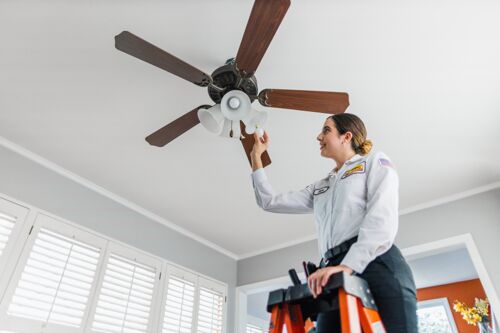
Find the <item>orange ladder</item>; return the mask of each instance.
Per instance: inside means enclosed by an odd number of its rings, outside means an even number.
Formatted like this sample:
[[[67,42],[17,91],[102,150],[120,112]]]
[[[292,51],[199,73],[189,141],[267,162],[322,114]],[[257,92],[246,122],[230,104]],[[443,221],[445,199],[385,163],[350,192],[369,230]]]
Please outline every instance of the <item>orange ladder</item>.
[[[269,333],[282,333],[283,328],[286,324],[287,333],[311,333],[316,331],[310,318],[315,318],[318,313],[340,310],[341,333],[386,333],[367,283],[361,278],[343,272],[333,275],[323,290],[322,294],[315,299],[310,292],[307,284],[296,284],[286,289],[280,289],[270,292],[268,301],[267,309],[271,314]],[[292,278],[295,284],[297,281]]]

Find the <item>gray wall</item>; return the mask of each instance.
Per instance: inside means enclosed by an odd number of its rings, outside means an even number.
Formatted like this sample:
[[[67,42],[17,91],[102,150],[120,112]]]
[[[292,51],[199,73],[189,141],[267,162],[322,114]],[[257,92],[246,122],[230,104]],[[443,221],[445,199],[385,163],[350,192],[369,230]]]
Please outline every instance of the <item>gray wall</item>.
[[[239,261],[238,262],[206,246],[155,222],[105,197],[3,147],[0,147],[0,192],[57,215],[93,230],[224,282],[229,285],[228,310],[228,333],[234,331],[234,287],[284,276],[290,267],[300,268],[302,260],[318,261],[316,240]],[[472,234],[496,290],[500,290],[500,266],[496,257],[500,247],[500,189],[492,191],[440,206],[401,216],[400,221],[400,229],[396,242],[402,248],[438,240],[466,233]]]
[[[122,205],[5,148],[0,146],[0,192],[73,222],[120,241],[216,279],[227,283],[229,287],[228,292],[228,333],[233,332],[234,322],[234,296],[237,272],[237,265],[235,260],[171,229],[147,218],[140,214]]]
[[[414,276],[415,282],[417,289],[443,285],[457,282],[466,281],[479,278],[478,273],[475,268],[472,260],[465,246],[457,249],[423,257],[419,256],[408,261]]]
[[[397,245],[401,248],[413,246],[467,233],[471,233],[477,246],[487,270],[496,290],[500,292],[500,263],[498,259],[500,248],[500,188],[464,199],[424,210],[401,216],[399,232],[396,241]],[[310,260],[317,263],[319,256],[316,241],[310,241],[298,245],[238,261],[238,286],[284,276],[290,267],[294,267],[299,270],[302,260]]]
[[[268,299],[269,295],[269,291],[248,295],[247,300],[247,311],[248,315],[252,316],[265,321],[269,322],[270,318],[270,313],[266,309]],[[287,288],[284,285],[283,288]]]

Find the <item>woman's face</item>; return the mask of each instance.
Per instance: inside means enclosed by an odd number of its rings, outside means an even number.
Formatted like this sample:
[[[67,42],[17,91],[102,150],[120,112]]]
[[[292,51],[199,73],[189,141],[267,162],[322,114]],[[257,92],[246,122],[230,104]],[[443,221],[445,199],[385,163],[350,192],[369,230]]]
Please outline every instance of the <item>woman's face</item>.
[[[327,118],[320,133],[317,137],[320,145],[320,150],[321,156],[329,158],[338,159],[335,157],[340,157],[345,149],[345,145],[343,143],[345,140],[345,135],[340,135],[336,128],[334,123],[332,119]]]

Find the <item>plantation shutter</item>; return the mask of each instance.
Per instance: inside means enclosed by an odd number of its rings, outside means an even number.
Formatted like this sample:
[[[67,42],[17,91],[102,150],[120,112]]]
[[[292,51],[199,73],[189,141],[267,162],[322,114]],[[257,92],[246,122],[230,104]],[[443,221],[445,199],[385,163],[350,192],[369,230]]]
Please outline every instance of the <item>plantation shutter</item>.
[[[222,333],[225,310],[225,287],[214,282],[200,277],[199,280],[198,305],[197,328],[197,333]]]
[[[7,261],[13,249],[14,244],[19,236],[28,212],[27,208],[18,205],[4,199],[0,198],[0,276],[4,276]]]
[[[149,332],[151,326],[154,304],[153,300],[158,286],[158,277],[161,270],[161,264],[154,259],[126,249],[109,249],[106,266],[100,288],[92,324],[92,332],[105,332],[120,333],[124,332],[137,333]]]
[[[44,321],[79,327],[82,320],[97,266],[100,253],[98,248],[82,243],[46,229],[42,228],[38,234],[27,263],[8,309],[8,315],[37,319]]]
[[[189,272],[170,266],[168,272],[166,290],[164,298],[164,307],[161,331],[163,333],[192,333],[195,300],[196,276]]]
[[[246,333],[264,333],[264,332],[260,327],[249,324],[247,324],[246,327]]]
[[[96,273],[98,268],[103,240],[75,228],[70,227],[47,216],[40,215],[35,222],[35,227],[31,234],[32,238],[25,249],[18,267],[2,307],[0,329],[5,326],[19,328],[24,332],[47,327],[47,332],[70,332],[70,327],[79,331],[83,326],[88,313],[91,294],[95,288]]]
[[[1,212],[0,213],[0,256],[2,256],[3,252],[3,251],[7,245],[7,243],[13,230],[15,225],[16,219],[14,216],[7,215]]]

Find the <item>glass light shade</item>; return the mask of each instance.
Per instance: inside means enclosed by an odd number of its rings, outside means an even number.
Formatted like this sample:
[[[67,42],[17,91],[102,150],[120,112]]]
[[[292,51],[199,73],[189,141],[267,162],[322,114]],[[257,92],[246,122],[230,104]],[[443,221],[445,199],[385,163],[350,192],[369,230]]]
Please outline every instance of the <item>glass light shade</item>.
[[[220,104],[222,113],[226,119],[237,121],[241,120],[247,117],[251,110],[251,103],[250,99],[247,94],[239,90],[232,90],[225,94],[222,99]]]
[[[221,105],[217,104],[208,109],[199,109],[197,114],[201,124],[209,131],[213,133],[220,133],[223,125],[224,117],[221,111]]]
[[[245,129],[246,133],[251,134],[252,134],[257,131],[257,132],[261,137],[263,134],[263,132],[266,125],[268,116],[267,112],[263,111],[258,111],[254,109],[252,109],[247,118],[243,119],[243,121],[245,125]]]

